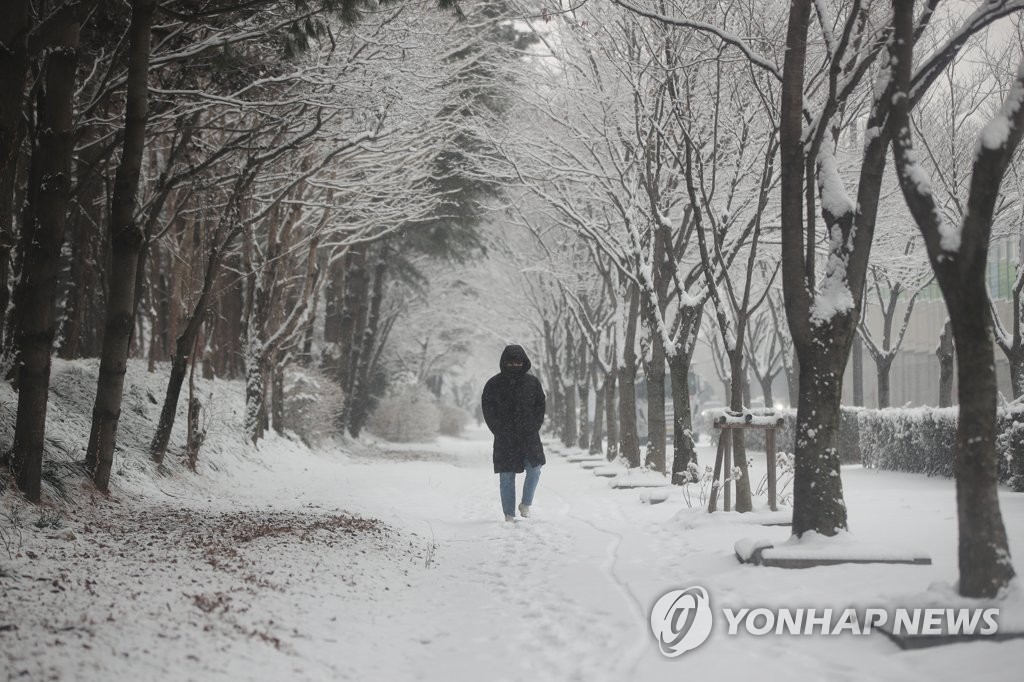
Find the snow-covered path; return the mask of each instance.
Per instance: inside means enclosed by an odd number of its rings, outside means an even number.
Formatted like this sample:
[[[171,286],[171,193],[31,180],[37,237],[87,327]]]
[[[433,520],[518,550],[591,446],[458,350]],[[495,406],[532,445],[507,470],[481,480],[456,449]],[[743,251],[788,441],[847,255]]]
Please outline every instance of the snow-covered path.
[[[169,479],[154,494],[97,509],[106,524],[67,524],[75,539],[44,531],[25,538],[25,554],[0,567],[0,621],[20,624],[17,631],[0,632],[0,651],[9,679],[420,680],[595,681],[662,680],[755,674],[762,680],[877,679],[1017,679],[1024,641],[964,645],[903,653],[883,637],[727,636],[720,622],[706,645],[672,661],[661,656],[647,628],[647,611],[669,589],[702,585],[722,607],[884,605],[884,598],[921,591],[932,582],[955,579],[955,537],[952,482],[851,468],[844,471],[852,529],[861,537],[918,545],[933,555],[933,566],[843,566],[796,571],[739,566],[732,554],[733,542],[744,537],[786,539],[788,528],[757,526],[738,514],[709,515],[686,506],[678,494],[660,505],[642,504],[640,491],[611,490],[605,481],[553,454],[544,469],[532,519],[502,522],[487,440],[477,433],[428,445],[372,447],[353,454],[311,452],[273,440],[246,460],[219,462],[219,470],[185,485]],[[1024,557],[1024,495],[1005,493],[1003,507],[1015,556]],[[389,528],[347,533],[342,511],[382,520]],[[38,590],[55,576],[57,590]]]
[[[485,433],[462,439],[440,439],[437,444],[400,447],[388,445],[379,457],[364,454],[338,471],[342,479],[314,476],[327,487],[311,492],[306,475],[293,481],[295,500],[318,496],[416,533],[435,545],[429,567],[410,576],[408,586],[378,598],[368,620],[352,620],[331,668],[365,678],[443,680],[678,680],[681,675],[720,675],[732,665],[737,673],[757,672],[761,679],[862,679],[866,669],[877,679],[957,679],[983,672],[986,679],[1017,679],[1013,671],[1024,658],[1024,643],[962,645],[918,652],[902,652],[880,634],[864,638],[727,637],[721,622],[708,644],[676,661],[661,657],[647,627],[648,607],[666,590],[702,584],[721,604],[741,607],[885,605],[884,597],[918,593],[933,582],[955,580],[955,516],[952,481],[850,468],[845,473],[852,529],[862,537],[923,547],[933,556],[934,566],[843,566],[799,572],[739,566],[732,553],[733,542],[745,536],[785,540],[789,528],[756,526],[737,514],[708,516],[698,509],[689,510],[678,497],[656,506],[641,503],[642,491],[611,490],[605,481],[550,453],[531,519],[503,523]],[[1024,495],[1007,493],[1002,502],[1015,554],[1024,557]],[[713,458],[712,448],[704,447],[703,461]]]
[[[347,508],[417,533],[431,550],[422,570],[409,578],[408,585],[378,596],[370,622],[358,622],[342,639],[350,644],[338,655],[338,663],[364,679],[510,679],[578,680],[629,679],[639,658],[648,648],[644,606],[619,574],[622,517],[618,506],[588,493],[581,470],[557,460],[545,469],[534,517],[508,525],[501,520],[496,478],[491,471],[489,443],[478,437],[466,440],[442,439],[438,444],[414,447],[406,456],[426,460],[401,462],[402,452],[391,445],[375,462],[373,454],[360,456],[322,491],[311,491],[304,476],[294,481],[295,500],[323,495],[338,500],[340,491],[354,491]]]

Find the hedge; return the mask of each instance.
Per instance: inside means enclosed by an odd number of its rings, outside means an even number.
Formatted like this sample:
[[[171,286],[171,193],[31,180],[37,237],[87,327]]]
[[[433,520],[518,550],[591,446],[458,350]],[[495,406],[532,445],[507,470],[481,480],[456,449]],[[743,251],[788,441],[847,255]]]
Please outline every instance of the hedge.
[[[868,468],[953,477],[954,471],[958,409],[925,407],[873,409],[842,407],[840,430],[840,458],[843,464],[861,463]],[[1024,406],[1000,410],[997,417],[998,480],[1016,491],[1024,491]],[[792,452],[795,441],[795,409],[775,410],[785,420],[776,440],[778,450]],[[747,448],[764,449],[763,431],[749,430],[744,432]],[[716,428],[712,434],[716,439],[719,432]]]

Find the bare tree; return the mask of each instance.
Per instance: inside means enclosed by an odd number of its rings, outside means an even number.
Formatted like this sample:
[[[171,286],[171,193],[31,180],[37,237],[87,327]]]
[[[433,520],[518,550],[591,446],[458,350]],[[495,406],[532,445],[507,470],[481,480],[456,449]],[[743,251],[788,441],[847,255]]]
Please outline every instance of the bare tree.
[[[905,338],[918,296],[932,281],[931,276],[920,272],[916,267],[902,267],[889,263],[885,265],[870,264],[868,270],[870,279],[866,287],[866,296],[875,296],[881,318],[881,338],[876,338],[867,323],[865,316],[860,316],[858,333],[876,366],[878,408],[890,407],[890,370]],[[914,241],[910,240],[905,245],[902,255],[909,256],[913,251]],[[894,329],[898,311],[902,305],[902,316],[898,326]]]
[[[42,65],[43,86],[37,95],[37,114],[20,239],[23,262],[14,293],[13,329],[18,362],[18,404],[11,464],[18,486],[30,501],[39,502],[41,493],[41,480],[54,324],[51,312],[57,288],[58,263],[63,242],[70,186],[70,165],[73,146],[73,107],[80,27],[76,21],[62,26]]]
[[[909,115],[912,98],[915,41],[913,0],[894,0],[894,33],[890,44],[893,90],[891,118],[892,146],[902,191],[926,244],[930,261],[948,309],[956,347],[960,411],[958,421],[956,463],[960,594],[969,597],[994,597],[1015,578],[998,498],[996,435],[997,390],[989,310],[978,302],[987,299],[986,267],[993,216],[1001,183],[1024,131],[1024,62],[1020,67],[1001,108],[979,134],[963,222],[951,225],[943,220],[926,172],[916,162]]]

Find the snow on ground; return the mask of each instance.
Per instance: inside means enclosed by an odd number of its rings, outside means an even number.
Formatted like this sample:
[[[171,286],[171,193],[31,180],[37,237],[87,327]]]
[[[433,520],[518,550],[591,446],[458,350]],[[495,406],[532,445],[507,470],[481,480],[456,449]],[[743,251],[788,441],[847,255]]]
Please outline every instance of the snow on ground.
[[[19,509],[24,519],[20,546],[9,560],[0,545],[0,674],[8,679],[341,680],[479,680],[608,681],[732,678],[753,674],[763,680],[907,680],[1018,679],[1024,641],[963,644],[905,653],[880,634],[864,637],[728,636],[721,621],[706,644],[674,660],[662,657],[647,626],[647,610],[669,589],[701,585],[718,607],[891,605],[892,600],[956,578],[955,504],[952,481],[850,467],[843,470],[852,533],[869,541],[920,547],[932,555],[932,566],[858,565],[789,570],[739,565],[732,546],[745,536],[785,541],[788,528],[754,524],[750,516],[689,509],[677,488],[660,504],[645,504],[651,490],[612,489],[609,481],[549,453],[531,518],[507,524],[502,519],[486,434],[474,431],[465,438],[402,446],[366,441],[340,449],[312,451],[289,439],[272,436],[257,451],[210,447],[200,477],[179,471],[161,478],[126,454],[112,499],[96,498],[49,528],[36,528],[39,512],[5,493],[0,510]],[[1003,493],[1002,502],[1014,556],[1024,557],[1024,494]],[[701,447],[702,463],[714,458],[711,447]]]

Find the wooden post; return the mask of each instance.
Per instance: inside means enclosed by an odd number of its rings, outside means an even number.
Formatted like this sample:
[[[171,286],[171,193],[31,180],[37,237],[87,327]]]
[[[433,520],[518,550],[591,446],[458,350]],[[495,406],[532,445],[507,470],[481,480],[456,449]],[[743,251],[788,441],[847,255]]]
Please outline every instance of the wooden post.
[[[729,483],[729,477],[731,476],[732,462],[732,429],[723,429],[729,435],[724,454],[722,479],[722,483],[724,488],[724,511],[731,511],[731,489]]]
[[[723,459],[728,440],[731,432],[728,428],[722,428],[721,430],[715,463],[711,489],[709,499],[708,512],[711,513],[715,511],[717,500],[718,487],[715,485],[719,479],[720,473],[722,469]]]
[[[754,424],[754,415],[747,413],[743,415],[743,421],[731,420],[724,416],[715,421],[714,426],[721,432],[712,481],[713,483],[708,506],[708,513],[715,512],[720,487],[724,487],[723,509],[730,512],[732,508],[732,491],[729,486],[732,466],[732,430],[737,429],[759,429],[765,431],[768,500],[770,509],[777,512],[776,432],[785,423],[780,416],[772,426],[762,422]],[[731,416],[738,417],[738,413],[730,413]]]

